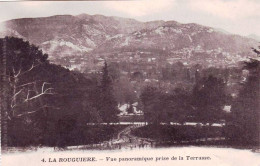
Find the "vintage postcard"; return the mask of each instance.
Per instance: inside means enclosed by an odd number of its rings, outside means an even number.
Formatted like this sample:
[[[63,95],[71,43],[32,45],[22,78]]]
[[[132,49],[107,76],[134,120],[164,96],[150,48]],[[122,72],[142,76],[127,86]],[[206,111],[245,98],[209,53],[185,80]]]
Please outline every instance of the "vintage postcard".
[[[260,0],[150,0],[118,1],[28,1],[0,2],[0,94],[1,128],[1,166],[97,166],[106,165],[183,166],[260,166],[260,17]]]

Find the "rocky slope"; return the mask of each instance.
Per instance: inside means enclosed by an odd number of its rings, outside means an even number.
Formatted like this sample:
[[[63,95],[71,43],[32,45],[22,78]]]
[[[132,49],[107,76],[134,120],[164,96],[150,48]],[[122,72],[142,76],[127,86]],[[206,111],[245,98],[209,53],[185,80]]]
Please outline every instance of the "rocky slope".
[[[173,21],[163,21],[141,22],[132,19],[116,17],[108,17],[100,15],[92,15],[82,14],[77,16],[67,15],[62,15],[40,18],[27,18],[10,20],[3,23],[5,29],[1,32],[0,36],[10,35],[23,38],[42,48],[44,52],[48,53],[52,59],[70,56],[81,56],[90,53],[94,54],[111,53],[129,51],[133,52],[142,51],[154,52],[155,50],[164,51],[173,56],[177,54],[192,56],[194,51],[208,53],[214,52],[225,53],[226,56],[236,56],[236,61],[246,56],[250,55],[250,48],[258,45],[257,41],[249,38],[224,33],[216,29],[192,23],[190,24],[183,24]],[[202,55],[198,58],[204,59]]]

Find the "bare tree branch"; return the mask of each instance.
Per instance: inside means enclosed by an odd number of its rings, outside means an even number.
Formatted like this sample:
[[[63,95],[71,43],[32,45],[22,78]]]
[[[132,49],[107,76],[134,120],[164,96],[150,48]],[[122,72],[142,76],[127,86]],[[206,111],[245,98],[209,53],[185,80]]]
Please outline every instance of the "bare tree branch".
[[[16,107],[17,105],[18,104],[13,104],[15,105],[11,104],[11,107],[12,109]]]
[[[30,92],[34,90],[29,90],[28,89],[27,94],[26,100],[29,99]]]
[[[16,78],[20,75],[21,71],[21,67],[16,75],[14,72],[14,78]]]
[[[17,86],[17,87],[21,87],[33,84],[37,83],[35,82],[37,81],[32,81],[34,82],[31,82]]]
[[[41,93],[37,95],[30,98],[28,98],[24,101],[27,102],[31,100],[35,99],[43,95],[52,95],[56,93]]]
[[[12,69],[14,76],[16,72],[13,66],[12,68]]]
[[[35,68],[36,67],[40,65],[41,65],[41,63],[36,65],[33,63],[30,69],[20,74],[20,75],[24,75],[25,73],[29,72]]]
[[[60,109],[59,107],[50,106],[46,105],[43,106],[34,111],[28,112],[21,114],[17,115],[17,117],[20,117],[26,115],[32,114],[37,112],[42,111],[43,108],[47,108]]]
[[[0,75],[0,76],[4,76],[8,77],[15,78],[15,77],[9,75],[1,74]]]
[[[21,89],[15,94],[14,95],[12,98],[14,98],[25,89]]]
[[[42,91],[40,92],[44,93],[44,88],[45,84],[51,84],[47,82],[44,82],[42,86]]]
[[[28,90],[27,99],[26,97],[25,102],[27,102],[31,100],[35,99],[43,95],[53,95],[56,93],[49,92],[47,91],[54,89],[52,88],[48,88],[44,90],[44,86],[47,84],[51,84],[47,82],[44,82],[42,86],[42,90],[41,93],[38,94],[34,96],[29,98],[29,92]]]
[[[53,88],[48,88],[42,93],[48,93],[47,91],[50,90],[55,89]],[[49,92],[49,94],[50,93],[52,92]]]
[[[13,95],[11,102],[11,108],[14,108],[16,104],[14,104],[16,97],[16,96],[20,94],[24,89],[20,89],[18,92]]]

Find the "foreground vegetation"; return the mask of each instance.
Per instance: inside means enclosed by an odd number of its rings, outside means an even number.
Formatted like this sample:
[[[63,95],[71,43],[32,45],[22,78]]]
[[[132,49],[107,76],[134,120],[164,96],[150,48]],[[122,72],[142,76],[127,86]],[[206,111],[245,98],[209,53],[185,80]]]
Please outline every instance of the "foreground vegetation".
[[[166,87],[159,84],[150,84],[143,86],[139,94],[133,91],[129,84],[119,83],[120,81],[113,79],[109,65],[105,61],[103,69],[96,73],[82,73],[69,70],[49,62],[48,55],[44,54],[36,46],[17,38],[7,37],[0,40],[1,72],[1,106],[2,146],[26,146],[33,145],[64,146],[94,143],[110,139],[113,134],[122,127],[98,125],[104,123],[118,122],[118,104],[125,102],[131,104],[138,101],[138,108],[144,112],[143,121],[150,125],[137,130],[135,134],[160,140],[178,141],[196,138],[205,138],[213,136],[223,136],[223,131],[218,128],[212,127],[213,122],[226,122],[224,135],[229,144],[240,145],[259,145],[259,112],[260,82],[260,63],[256,58],[244,63],[244,68],[248,73],[245,80],[239,82],[240,86],[236,89],[238,93],[234,96],[230,93],[228,75],[224,78],[220,75],[213,74],[203,75],[198,69],[195,74],[195,81],[187,83],[184,79],[180,85],[174,87]],[[177,122],[183,124],[189,121],[194,121],[202,123],[207,127],[198,128],[183,126],[160,126],[161,123]],[[116,89],[114,85],[129,85],[124,89],[123,94],[119,92],[121,88]],[[231,105],[231,109],[228,113],[222,109],[227,105]],[[87,123],[96,123],[96,126],[86,126]],[[259,55],[259,50],[253,50]]]
[[[210,126],[212,127],[204,126],[188,126],[182,125],[184,126],[160,125],[148,125],[137,129],[133,131],[132,132],[133,135],[143,138],[148,138],[154,140],[159,144],[171,144],[178,145],[186,143],[187,144],[212,144],[212,141],[208,141],[207,139],[212,138],[218,138],[225,137],[225,133],[224,128],[220,127],[216,127]]]

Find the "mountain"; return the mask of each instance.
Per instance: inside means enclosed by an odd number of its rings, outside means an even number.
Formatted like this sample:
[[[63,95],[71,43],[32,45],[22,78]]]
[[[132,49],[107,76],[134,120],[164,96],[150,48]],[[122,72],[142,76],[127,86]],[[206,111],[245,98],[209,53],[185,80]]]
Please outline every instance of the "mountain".
[[[165,55],[168,62],[175,58],[182,60],[185,58],[190,63],[196,62],[197,63],[201,61],[206,64],[205,59],[207,59],[207,63],[214,63],[217,61],[223,63],[223,58],[226,63],[235,63],[247,56],[252,56],[250,48],[258,45],[257,41],[252,39],[235,35],[224,33],[216,29],[192,23],[188,24],[182,24],[175,21],[159,21],[141,22],[133,19],[116,17],[109,17],[101,15],[94,15],[83,14],[75,16],[67,15],[58,15],[49,17],[35,18],[26,18],[10,20],[3,23],[5,30],[0,33],[0,36],[8,35],[23,38],[40,47],[45,52],[49,54],[51,59],[58,59],[66,57],[84,57],[92,55],[106,59],[111,55],[116,56],[126,55],[131,56],[143,53]],[[159,55],[154,55],[149,58],[155,58]],[[127,52],[127,54],[122,53]]]
[[[40,46],[41,48],[52,56],[64,56],[77,53],[88,52],[96,48],[101,45],[107,40],[112,38],[119,34],[127,34],[141,29],[145,26],[147,27],[151,27],[155,26],[158,22],[152,22],[144,24],[135,20],[131,19],[125,19],[117,17],[106,17],[101,15],[97,15],[91,16],[86,14],[82,14],[77,16],[65,15],[61,15],[43,18],[31,18],[17,19],[4,22],[6,28],[2,35],[7,35],[14,36],[26,39],[35,44]]]
[[[231,34],[231,33],[221,28],[214,28],[215,30],[221,32],[225,34]]]
[[[246,37],[256,40],[260,42],[260,36],[259,36],[255,34],[251,34]]]

